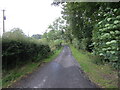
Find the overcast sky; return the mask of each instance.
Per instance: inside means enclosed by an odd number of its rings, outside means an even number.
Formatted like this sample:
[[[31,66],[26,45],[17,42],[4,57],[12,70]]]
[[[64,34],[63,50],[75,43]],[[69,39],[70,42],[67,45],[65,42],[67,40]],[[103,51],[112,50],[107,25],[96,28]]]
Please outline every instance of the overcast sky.
[[[42,34],[47,29],[48,25],[54,21],[57,17],[61,16],[61,8],[59,7],[51,6],[51,2],[52,4],[53,0],[0,0],[0,33],[2,33],[2,9],[5,9],[6,10],[5,13],[6,18],[5,23],[5,30],[8,31],[15,27],[17,28],[21,28],[26,35],[28,35],[28,32],[30,36],[34,34]]]

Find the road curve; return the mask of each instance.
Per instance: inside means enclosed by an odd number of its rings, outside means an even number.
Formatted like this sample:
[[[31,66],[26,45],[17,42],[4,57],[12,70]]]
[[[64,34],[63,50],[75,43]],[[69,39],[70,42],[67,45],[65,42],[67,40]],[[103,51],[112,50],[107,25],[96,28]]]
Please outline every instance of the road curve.
[[[56,59],[49,63],[44,65],[45,66],[41,67],[37,70],[31,74],[30,74],[26,77],[22,78],[21,80],[17,82],[13,85],[11,86],[14,88],[97,88],[96,85],[91,82],[86,77],[80,68],[79,64],[77,62],[72,55],[72,54],[69,47],[67,46],[65,46],[62,51]]]

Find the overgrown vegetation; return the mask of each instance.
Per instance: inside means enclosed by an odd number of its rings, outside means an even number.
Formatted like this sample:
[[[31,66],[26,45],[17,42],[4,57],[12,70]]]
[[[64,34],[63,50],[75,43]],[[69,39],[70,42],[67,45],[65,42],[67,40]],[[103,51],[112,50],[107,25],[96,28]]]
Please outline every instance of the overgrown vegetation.
[[[71,45],[71,50],[73,55],[80,65],[81,67],[89,78],[90,78],[90,80],[98,85],[103,88],[118,88],[118,75],[117,70],[114,69],[109,66],[111,65],[105,64],[106,65],[100,64],[98,65],[94,63],[95,59],[99,59],[95,57],[97,56],[94,56],[90,53],[84,51],[78,50],[72,46]]]
[[[117,69],[119,69],[120,67],[119,55],[120,51],[119,47],[120,39],[120,15],[119,16],[118,11],[120,14],[120,11],[119,11],[120,9],[113,9],[107,8],[106,10],[110,12],[111,13],[107,13],[103,14],[107,17],[105,19],[101,21],[97,24],[96,25],[94,30],[93,31],[93,40],[94,50],[94,54],[101,56],[104,60],[102,60],[108,62],[112,63],[113,66]]]
[[[50,46],[51,50],[53,51],[60,48],[62,45],[63,42],[64,44],[64,30],[63,32],[64,28],[64,23],[63,19],[61,19],[60,17],[58,18],[54,21],[53,22],[53,23],[49,25],[47,31],[42,35],[42,39],[39,41],[46,43]]]
[[[48,57],[51,52],[50,47],[47,45],[41,44],[38,40],[30,38],[30,37],[25,36],[23,32],[21,32],[23,31],[17,28],[13,29],[12,31],[4,33],[2,39],[2,68],[4,73],[4,70],[8,70],[22,65],[30,61],[35,62],[43,59],[47,57]],[[38,58],[40,59],[37,59]]]
[[[120,59],[118,54],[120,53],[120,43],[119,45],[120,37],[120,2],[96,2],[92,3],[88,2],[65,2],[67,3],[61,2],[63,10],[62,12],[63,16],[62,16],[66,23],[65,29],[64,32],[65,41],[66,41],[72,44],[78,49],[85,50],[83,51],[88,51],[92,53],[97,56],[98,56],[98,62],[109,63],[115,68],[119,70],[120,68]],[[57,5],[60,3],[54,3],[53,4]]]

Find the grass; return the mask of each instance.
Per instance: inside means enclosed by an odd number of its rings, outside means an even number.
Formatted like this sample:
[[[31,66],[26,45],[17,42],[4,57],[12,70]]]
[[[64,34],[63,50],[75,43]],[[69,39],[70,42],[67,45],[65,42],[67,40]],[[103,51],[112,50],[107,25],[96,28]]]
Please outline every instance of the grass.
[[[19,80],[24,76],[28,76],[26,75],[31,73],[38,68],[40,68],[38,67],[42,65],[41,64],[50,62],[51,61],[58,56],[62,49],[63,48],[60,49],[55,51],[55,53],[47,58],[47,59],[42,60],[38,62],[30,62],[22,67],[20,68],[16,68],[10,71],[8,71],[6,75],[2,77],[2,87],[4,88],[8,87],[14,83]]]
[[[71,48],[72,53],[76,60],[77,60],[81,67],[92,82],[96,83],[98,85],[103,88],[118,88],[117,83],[118,85],[118,75],[117,71],[110,67],[110,65],[106,64],[103,65],[103,64],[98,65],[94,63],[93,62],[94,58],[93,55],[88,52],[79,51],[75,48],[72,46],[70,46]]]

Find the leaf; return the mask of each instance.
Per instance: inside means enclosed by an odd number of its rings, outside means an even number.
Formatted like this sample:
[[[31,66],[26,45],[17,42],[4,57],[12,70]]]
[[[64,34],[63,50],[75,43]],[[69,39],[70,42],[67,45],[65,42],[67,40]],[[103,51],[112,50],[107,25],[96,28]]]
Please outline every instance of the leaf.
[[[103,22],[101,21],[99,22],[97,23],[100,24]]]
[[[115,12],[118,10],[116,9],[112,10]]]
[[[106,42],[107,45],[111,44],[111,42]]]
[[[112,31],[110,31],[110,34],[116,34]]]
[[[112,18],[108,18],[107,21],[110,21],[111,19]]]
[[[111,43],[117,43],[117,40],[112,40]]]
[[[118,24],[119,22],[120,21],[116,20],[115,19],[114,24]]]
[[[120,34],[120,31],[116,30],[118,31],[115,31],[116,34]]]
[[[120,15],[115,18],[120,19]]]
[[[106,24],[105,27],[108,27],[109,25],[110,24]]]
[[[101,53],[98,55],[102,56],[105,54]]]

